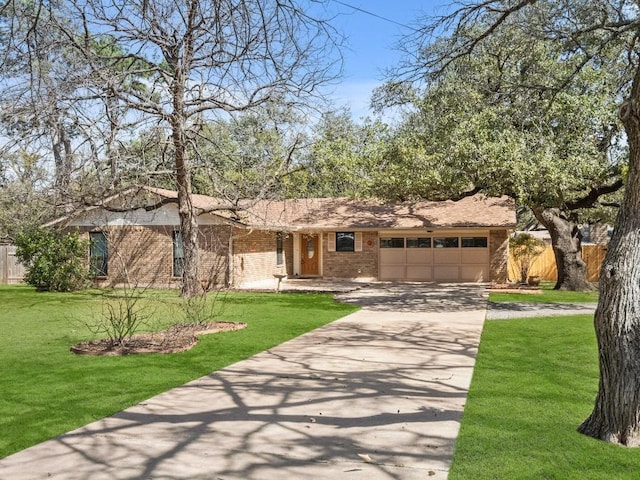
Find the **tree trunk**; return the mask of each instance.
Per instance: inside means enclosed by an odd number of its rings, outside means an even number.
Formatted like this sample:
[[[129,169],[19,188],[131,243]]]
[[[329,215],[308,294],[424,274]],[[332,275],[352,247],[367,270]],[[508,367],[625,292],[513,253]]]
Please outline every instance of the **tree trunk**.
[[[599,439],[628,446],[640,446],[640,170],[640,73],[637,69],[630,99],[624,102],[620,110],[620,117],[625,125],[629,147],[629,170],[624,198],[618,214],[614,230],[600,275],[600,297],[594,323],[598,342],[600,375],[598,391],[593,412],[579,428],[580,432]]]
[[[72,166],[72,159],[71,142],[68,137],[58,113],[50,122],[50,126],[52,147],[55,165],[55,186],[64,199],[69,195],[69,190]]]
[[[581,243],[581,234],[576,224],[568,219],[564,212],[557,208],[543,208],[532,208],[534,214],[540,223],[545,226],[551,235],[552,245],[555,257],[558,277],[554,289],[559,290],[582,291],[594,290],[594,285],[587,280],[587,274],[586,263],[582,260]]]
[[[172,138],[175,150],[176,180],[178,195],[178,206],[184,253],[183,284],[181,294],[184,298],[199,295],[202,291],[199,275],[199,253],[197,216],[192,203],[191,171],[188,156],[185,132],[184,96],[185,88],[185,76],[183,71],[177,63],[174,69],[174,82],[172,86],[173,104],[173,114],[171,118]]]

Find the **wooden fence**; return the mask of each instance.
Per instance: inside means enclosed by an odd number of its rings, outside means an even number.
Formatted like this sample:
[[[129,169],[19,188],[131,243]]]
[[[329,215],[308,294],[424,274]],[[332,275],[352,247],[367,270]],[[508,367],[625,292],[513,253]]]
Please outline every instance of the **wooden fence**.
[[[582,245],[582,255],[587,267],[587,276],[588,280],[594,282],[598,280],[601,266],[605,256],[607,247],[606,245]],[[557,272],[554,254],[552,248],[549,244],[542,255],[535,260],[528,275],[539,275],[542,280],[557,281]],[[520,278],[512,256],[510,254],[509,263],[509,280],[516,281]]]
[[[25,274],[25,270],[22,264],[20,264],[15,255],[16,247],[11,245],[0,245],[0,284],[14,284],[21,283]]]

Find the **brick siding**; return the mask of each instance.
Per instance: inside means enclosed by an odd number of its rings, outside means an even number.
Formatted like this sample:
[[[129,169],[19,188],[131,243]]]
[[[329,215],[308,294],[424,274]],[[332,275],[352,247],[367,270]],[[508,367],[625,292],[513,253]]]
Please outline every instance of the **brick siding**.
[[[324,233],[323,243],[324,267],[323,276],[327,278],[343,278],[347,279],[364,278],[378,278],[378,245],[379,241],[377,232],[362,232],[362,251],[358,252],[328,252],[328,243],[329,235],[335,235],[335,232]]]
[[[98,277],[94,279],[95,286],[115,286],[125,284],[143,286],[164,287],[180,287],[182,278],[173,276],[173,232],[178,228],[174,226],[110,226],[102,229],[81,226],[78,230],[88,239],[88,232],[99,231],[104,232],[107,238],[108,268],[107,277]],[[226,226],[202,226],[200,230],[199,238],[200,254],[200,272],[201,280],[204,286],[225,285],[227,281],[228,239],[231,228]]]
[[[278,233],[270,231],[253,231],[248,233],[244,230],[236,229],[234,233],[235,238],[233,243],[234,255],[234,268],[233,281],[234,285],[273,278],[275,273],[293,275],[293,235],[284,233],[283,242],[283,265],[278,266],[276,251]]]
[[[498,283],[506,283],[508,275],[508,236],[506,230],[491,230],[489,236],[490,258],[490,281]]]

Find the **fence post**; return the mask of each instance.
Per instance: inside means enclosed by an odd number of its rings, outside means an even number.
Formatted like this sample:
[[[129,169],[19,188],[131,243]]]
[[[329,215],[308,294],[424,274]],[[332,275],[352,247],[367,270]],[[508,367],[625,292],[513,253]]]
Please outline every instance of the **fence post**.
[[[0,244],[0,284],[8,284],[8,247]]]

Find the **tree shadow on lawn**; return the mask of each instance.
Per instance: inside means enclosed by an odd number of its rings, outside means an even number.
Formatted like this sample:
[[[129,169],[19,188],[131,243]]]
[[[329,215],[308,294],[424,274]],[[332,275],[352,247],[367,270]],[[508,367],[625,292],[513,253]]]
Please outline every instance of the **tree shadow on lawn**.
[[[361,311],[356,319],[350,316],[222,370],[165,393],[115,415],[26,450],[0,461],[0,477],[21,478],[20,472],[59,478],[240,478],[244,479],[297,478],[343,478],[348,472],[360,478],[446,478],[472,372],[482,321],[431,321],[428,316],[407,321],[401,313],[391,322],[381,322]]]

